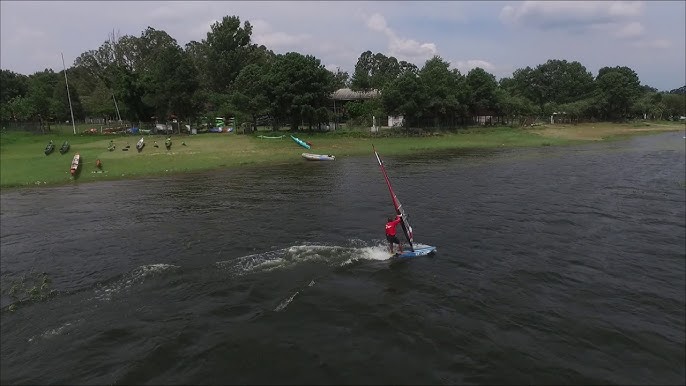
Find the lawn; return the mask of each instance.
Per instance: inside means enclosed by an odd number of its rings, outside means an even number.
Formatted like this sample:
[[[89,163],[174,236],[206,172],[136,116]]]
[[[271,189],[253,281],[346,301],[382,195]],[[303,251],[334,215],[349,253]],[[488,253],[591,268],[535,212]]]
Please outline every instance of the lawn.
[[[261,139],[257,135],[276,135],[265,130],[251,135],[228,133],[211,133],[195,135],[172,135],[172,148],[168,150],[164,147],[165,135],[144,135],[146,146],[140,153],[134,145],[141,136],[121,135],[72,135],[72,126],[54,128],[50,134],[33,134],[21,132],[3,132],[0,136],[0,187],[65,184],[75,180],[82,182],[130,178],[252,165],[307,162],[299,155],[304,152],[335,155],[337,159],[371,154],[372,143],[385,155],[397,155],[415,153],[426,153],[436,150],[464,148],[526,147],[563,145],[616,138],[623,136],[665,131],[685,130],[684,123],[652,123],[622,124],[601,123],[597,124],[536,126],[531,128],[512,128],[506,127],[462,129],[448,132],[425,132],[420,136],[408,136],[389,129],[373,134],[361,129],[330,132],[301,132],[293,134],[299,138],[312,143],[312,148],[307,150],[299,146],[287,136],[282,139]],[[69,170],[72,158],[77,151],[82,157],[81,170],[75,178],[70,175]],[[53,140],[56,148],[52,154],[46,156],[43,151],[49,140]],[[63,140],[68,140],[71,145],[69,152],[63,155],[58,152]],[[107,149],[111,139],[117,148],[111,152]],[[102,173],[95,166],[98,158],[102,163]],[[128,145],[130,150],[122,151]]]

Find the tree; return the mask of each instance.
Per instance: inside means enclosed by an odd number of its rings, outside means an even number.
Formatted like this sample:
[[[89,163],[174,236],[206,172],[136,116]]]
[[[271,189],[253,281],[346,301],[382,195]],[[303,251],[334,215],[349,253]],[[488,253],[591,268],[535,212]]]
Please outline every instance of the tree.
[[[539,108],[541,114],[546,114],[546,104],[552,103],[558,105],[569,103],[589,97],[593,90],[593,76],[585,67],[578,62],[574,61],[570,63],[565,60],[550,59],[544,64],[539,65],[534,69],[528,66],[523,69],[518,69],[513,73],[513,77],[502,81],[501,84],[513,95],[521,95],[534,102]]]
[[[139,52],[135,53],[137,73],[141,74],[141,87],[144,93],[142,97],[154,111],[155,116],[165,119],[173,114],[180,116],[188,116],[193,114],[195,107],[192,102],[192,97],[198,86],[197,74],[191,60],[174,39],[165,32],[148,27],[137,41],[135,46]]]
[[[507,120],[514,123],[515,119],[519,119],[519,124],[523,123],[523,118],[528,117],[535,114],[536,108],[532,102],[524,96],[516,95],[511,95],[507,89],[503,87],[499,87],[495,92],[496,96],[496,106],[499,113],[506,117]]]
[[[678,119],[681,116],[686,116],[686,94],[671,93],[663,94],[663,101],[665,108],[666,116]]]
[[[136,72],[141,64],[137,45],[139,41],[136,37],[127,36],[117,39],[112,36],[96,50],[90,50],[77,57],[74,63],[79,73],[93,79],[98,79],[110,93],[110,98],[115,98],[120,103],[122,115],[125,119],[147,121],[152,114],[153,109],[142,101],[145,91],[140,83],[140,75]],[[100,110],[105,110],[105,106],[100,106]]]
[[[77,71],[86,80],[82,83],[91,84],[90,91],[100,97],[89,100],[89,104],[94,111],[102,112],[110,110],[106,104],[113,105],[113,101],[101,106],[91,104],[96,100],[102,103],[114,97],[120,102],[122,115],[131,120],[148,121],[153,116],[165,119],[172,114],[184,116],[193,115],[197,110],[194,95],[198,85],[196,69],[191,59],[172,37],[165,32],[149,27],[138,37],[126,35],[118,39],[109,39],[98,50],[88,51],[75,60]],[[109,98],[103,98],[102,90],[97,89],[88,78],[100,80],[110,92]]]
[[[17,97],[25,97],[28,91],[27,77],[8,70],[2,70],[0,73],[0,105],[2,105]]]
[[[654,93],[658,92],[658,89],[655,88],[647,85],[641,85],[641,92],[644,93]]]
[[[636,101],[640,95],[641,89],[640,82],[637,74],[629,67],[604,67],[600,69],[596,81],[596,94],[598,103],[605,118],[612,119],[619,119],[626,118],[629,112],[631,107]]]
[[[51,111],[51,116],[56,120],[60,122],[71,121],[71,110],[73,110],[74,120],[83,120],[85,116],[84,110],[81,101],[78,90],[70,85],[68,93],[65,85],[56,85],[52,94],[53,101]]]
[[[318,123],[315,118],[319,115],[312,113],[311,108],[316,110],[322,107],[327,107],[331,94],[334,90],[334,83],[333,74],[324,67],[318,59],[310,55],[305,56],[295,52],[290,52],[283,55],[277,55],[273,64],[270,68],[267,82],[268,98],[271,102],[269,108],[271,115],[275,118],[274,125],[284,122],[289,122],[292,130],[296,130],[301,123],[307,119],[310,127]]]
[[[371,51],[364,51],[360,56],[355,66],[355,69],[351,79],[351,88],[356,91],[360,90],[367,91],[372,89],[371,74],[373,63],[372,65],[373,56]]]
[[[17,96],[7,102],[0,105],[0,113],[2,121],[14,120],[15,121],[26,121],[30,120],[36,116],[36,110],[34,106],[27,97]]]
[[[419,72],[419,78],[426,89],[431,91],[427,93],[425,103],[426,115],[433,118],[435,126],[440,126],[441,122],[447,122],[448,118],[453,118],[458,114],[466,112],[466,106],[460,102],[466,102],[466,96],[464,93],[464,77],[455,69],[451,71],[449,68],[450,64],[438,56],[435,56],[428,60]]]
[[[391,81],[397,78],[404,69],[395,57],[387,57],[380,53],[372,54],[372,51],[365,51],[359,57],[355,67],[355,70],[351,79],[351,88],[354,90],[360,90],[367,91],[373,89],[382,90]],[[405,68],[409,67],[407,63],[403,61]]]
[[[201,69],[209,83],[202,85],[215,92],[230,92],[233,83],[243,67],[252,62],[257,46],[251,43],[252,26],[247,20],[241,27],[240,18],[236,16],[224,16],[221,22],[212,23],[211,29],[201,43],[202,44],[201,55],[195,59],[200,61]]]
[[[117,114],[113,98],[112,91],[106,87],[104,83],[100,82],[86,95],[81,94],[81,103],[83,107],[85,116],[91,117],[112,118],[117,118]],[[125,116],[129,116],[126,105],[119,106],[120,113]]]
[[[257,116],[267,113],[269,108],[269,100],[267,95],[268,69],[265,65],[250,64],[241,70],[235,82],[231,100],[234,107],[240,112],[250,116],[253,128],[257,129]]]
[[[411,125],[416,123],[420,120],[427,98],[426,91],[419,77],[410,72],[405,72],[387,85],[382,94],[382,103],[385,109],[389,114],[396,115],[404,115],[406,122]]]
[[[141,79],[141,75],[120,66],[116,66],[111,68],[113,82],[112,87],[115,96],[120,105],[126,106],[124,118],[133,121],[149,121],[155,115],[155,111],[152,99],[144,100],[144,96],[146,96],[145,79]]]
[[[497,100],[496,95],[497,83],[494,75],[487,72],[481,68],[477,67],[469,71],[466,77],[466,85],[469,95],[469,110],[472,115],[483,115],[488,112],[492,112],[497,106]]]
[[[55,104],[53,98],[55,92],[55,88],[60,84],[60,79],[59,74],[54,73],[50,68],[43,71],[35,73],[29,77],[27,99],[36,115],[42,126],[44,122],[51,119],[55,108]]]
[[[577,61],[569,62],[565,60],[558,60],[552,59],[543,64],[536,67],[540,77],[541,94],[545,101],[560,104],[569,103],[587,97],[592,90],[593,84],[593,76],[586,68]]]
[[[341,71],[339,67],[333,74],[334,81],[334,85],[335,89],[339,89],[348,87],[349,85],[349,80],[350,78],[348,73]]]
[[[346,109],[351,119],[352,125],[365,126],[371,126],[373,123],[373,116],[379,117],[383,116],[383,105],[379,98],[372,98],[372,99],[352,101],[346,105]]]
[[[400,61],[399,65],[400,69],[400,74],[407,72],[417,75],[419,70],[417,66],[412,63],[411,63],[404,61]]]

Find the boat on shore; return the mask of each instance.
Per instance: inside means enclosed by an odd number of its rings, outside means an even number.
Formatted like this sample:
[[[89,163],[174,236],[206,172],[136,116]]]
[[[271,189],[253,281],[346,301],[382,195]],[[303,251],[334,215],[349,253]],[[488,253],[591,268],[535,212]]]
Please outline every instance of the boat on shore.
[[[70,146],[69,142],[65,140],[62,145],[59,151],[60,151],[61,154],[64,154],[69,151],[70,147]]]
[[[44,151],[45,155],[48,155],[53,152],[55,147],[53,142],[51,139],[50,141],[46,147]]]
[[[275,136],[271,136],[259,135],[258,138],[265,139],[281,139],[285,138],[285,135]]]
[[[318,161],[331,161],[335,160],[335,156],[331,155],[326,155],[307,153],[302,153],[301,156],[307,160]]]
[[[290,135],[291,139],[299,145],[309,150],[311,148],[310,144],[307,143],[296,137],[292,135]]]
[[[71,161],[70,173],[73,177],[76,174],[79,168],[81,160],[80,158],[80,154],[78,153],[76,153],[73,158],[72,163]]]
[[[142,138],[137,142],[136,147],[138,151],[140,153],[145,145],[144,141],[144,137],[140,137]]]

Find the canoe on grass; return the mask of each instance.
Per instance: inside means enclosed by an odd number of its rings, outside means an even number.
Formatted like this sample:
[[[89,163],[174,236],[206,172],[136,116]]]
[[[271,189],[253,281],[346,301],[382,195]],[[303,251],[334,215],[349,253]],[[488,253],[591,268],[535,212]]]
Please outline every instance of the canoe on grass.
[[[74,176],[78,169],[80,165],[80,157],[79,153],[76,153],[72,161],[70,169],[70,173],[73,177]]]
[[[281,139],[285,138],[285,135],[277,136],[269,136],[259,135],[258,138],[265,139]]]
[[[44,151],[45,155],[48,155],[53,152],[55,147],[53,142],[51,139],[50,141],[46,147]]]
[[[60,149],[60,153],[63,154],[64,154],[69,151],[70,145],[68,141],[64,141]]]
[[[142,136],[141,139],[137,142],[136,147],[139,152],[142,151],[143,147],[145,146],[144,139]]]

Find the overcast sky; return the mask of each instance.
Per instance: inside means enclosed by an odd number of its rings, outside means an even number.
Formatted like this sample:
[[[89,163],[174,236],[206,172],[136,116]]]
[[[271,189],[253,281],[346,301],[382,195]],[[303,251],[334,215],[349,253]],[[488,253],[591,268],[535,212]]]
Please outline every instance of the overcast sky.
[[[253,24],[253,41],[279,53],[293,51],[316,56],[329,70],[339,68],[352,74],[356,62],[362,52],[369,50],[412,62],[421,67],[428,58],[437,54],[463,73],[474,67],[481,67],[500,78],[511,75],[515,69],[542,64],[550,58],[581,62],[595,76],[599,68],[606,66],[628,66],[637,72],[642,83],[663,90],[678,88],[686,83],[686,2],[682,1],[475,1],[419,1],[346,2],[342,1],[47,1],[25,1],[2,0],[0,4],[0,68],[28,75],[46,68],[62,70],[61,51],[68,67],[85,51],[98,48],[114,30],[118,34],[139,36],[148,26],[165,31],[182,46],[192,40],[202,41],[212,24],[226,15],[234,15]]]

